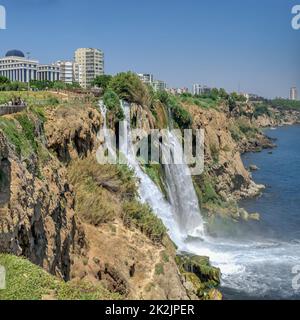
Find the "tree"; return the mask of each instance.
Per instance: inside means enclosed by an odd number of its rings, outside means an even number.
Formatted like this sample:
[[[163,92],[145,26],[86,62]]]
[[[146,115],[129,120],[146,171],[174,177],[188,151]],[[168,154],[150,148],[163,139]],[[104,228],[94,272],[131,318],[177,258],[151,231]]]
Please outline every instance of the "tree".
[[[146,85],[144,85],[136,74],[131,72],[124,73],[120,73],[113,77],[109,85],[110,88],[118,95],[120,99],[123,99],[129,102],[134,103],[141,105],[149,106],[151,103],[151,98]]]
[[[219,97],[224,99],[228,99],[228,95],[229,96],[227,92],[226,92],[224,88],[220,88],[222,89],[219,89]]]
[[[219,90],[217,88],[213,88],[210,93],[210,98],[216,101],[218,99],[219,95]]]
[[[113,118],[115,123],[119,121],[120,121],[124,120],[125,116],[120,104],[120,100],[118,96],[113,90],[109,89],[108,88],[103,97],[103,101],[105,105],[107,108],[109,114],[108,116],[109,118]]]
[[[10,81],[7,77],[1,76],[0,77],[0,82],[1,86],[3,84],[9,84],[10,82]]]
[[[64,82],[60,81],[55,81],[53,84],[53,89],[60,90],[65,90],[66,88],[66,84]]]
[[[112,80],[112,76],[110,75],[98,75],[94,80],[92,84],[97,87],[103,89],[103,91],[105,91],[109,85],[110,81]]]

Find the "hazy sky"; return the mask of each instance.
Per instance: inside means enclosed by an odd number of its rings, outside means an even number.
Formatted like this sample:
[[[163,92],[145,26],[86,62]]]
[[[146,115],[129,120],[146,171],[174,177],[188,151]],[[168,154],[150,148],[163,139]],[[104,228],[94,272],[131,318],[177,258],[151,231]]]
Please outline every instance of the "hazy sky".
[[[154,74],[156,78],[164,80],[171,86],[190,86],[194,83],[202,83],[210,86],[223,87],[230,91],[238,89],[239,85],[242,91],[256,93],[270,97],[275,96],[288,96],[289,88],[294,85],[300,87],[300,30],[296,31],[291,28],[291,9],[293,5],[300,4],[300,0],[138,0],[0,0],[0,5],[5,5],[7,12],[7,30],[0,30],[0,56],[10,49],[18,49],[31,52],[31,56],[46,64],[59,59],[72,59],[74,50],[79,47],[94,47],[102,49],[105,53],[105,69],[107,73],[115,73],[129,70]]]

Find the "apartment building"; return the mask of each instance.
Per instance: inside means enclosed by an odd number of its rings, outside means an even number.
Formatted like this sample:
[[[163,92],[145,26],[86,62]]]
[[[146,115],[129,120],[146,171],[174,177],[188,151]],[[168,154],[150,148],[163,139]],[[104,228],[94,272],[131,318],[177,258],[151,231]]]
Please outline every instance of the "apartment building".
[[[80,48],[75,51],[75,57],[74,59],[76,64],[78,64],[78,77],[79,83],[83,88],[87,88],[91,87],[93,80],[99,75],[104,75],[104,54],[102,50],[91,48]]]
[[[192,91],[194,95],[199,95],[206,94],[210,93],[212,89],[210,87],[203,85],[199,84],[195,84],[193,85],[193,89]]]
[[[298,100],[298,94],[297,89],[296,87],[292,87],[290,90],[290,100]]]
[[[151,74],[137,74],[142,82],[146,84],[152,85],[150,84],[152,84],[154,80],[154,76]]]
[[[60,71],[60,81],[61,81],[67,84],[71,84],[75,81],[74,78],[75,78],[73,68],[74,70],[74,63],[71,61],[57,61],[56,64],[59,67]]]
[[[152,84],[152,86],[154,90],[154,91],[158,92],[159,91],[165,91],[167,87],[166,83],[164,81],[158,80],[154,80]]]

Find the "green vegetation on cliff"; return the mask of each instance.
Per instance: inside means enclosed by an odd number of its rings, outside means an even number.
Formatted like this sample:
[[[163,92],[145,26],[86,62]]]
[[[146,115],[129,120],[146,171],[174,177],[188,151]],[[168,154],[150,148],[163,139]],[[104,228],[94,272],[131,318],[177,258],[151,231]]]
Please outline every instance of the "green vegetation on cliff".
[[[158,92],[156,96],[169,112],[170,115],[172,119],[168,119],[171,121],[173,120],[178,126],[179,128],[184,129],[190,129],[193,121],[191,116],[187,110],[182,106],[178,98],[166,92]]]
[[[212,291],[220,285],[221,279],[221,273],[220,269],[211,266],[210,262],[208,257],[198,256],[192,256],[187,254],[183,254],[176,257],[176,262],[183,277],[188,281],[192,283],[193,287],[191,291],[197,295],[201,299],[205,300],[211,298]],[[218,293],[219,298],[223,297]]]
[[[0,290],[0,300],[40,300],[44,299],[57,300],[108,300],[121,299],[120,295],[111,293],[100,285],[95,286],[85,281],[77,281],[65,282],[49,274],[41,268],[35,265],[23,258],[5,254],[0,254],[0,265],[4,267],[6,271],[6,289]]]
[[[129,226],[132,224],[136,226],[154,242],[158,242],[158,243],[162,242],[163,238],[166,234],[166,229],[164,225],[160,219],[156,217],[152,210],[149,206],[145,204],[141,204],[140,202],[136,201],[124,202],[122,216],[125,225]]]
[[[126,226],[130,227],[134,226],[138,228],[154,242],[161,242],[166,230],[161,220],[156,217],[149,206],[140,203],[138,199],[137,188],[137,182],[133,172],[126,165],[102,165],[98,164],[94,155],[82,159],[74,161],[69,165],[68,170],[70,181],[74,186],[76,201],[76,212],[84,221],[93,225],[98,226],[102,223],[110,222],[117,218],[121,218]]]
[[[281,99],[277,98],[279,99],[275,99],[269,102],[271,106],[272,106],[279,109],[296,110],[300,111],[300,102],[299,100],[295,100]]]
[[[107,114],[107,118],[113,118],[114,122],[122,121],[125,118],[124,113],[121,107],[120,100],[118,96],[112,89],[108,89],[103,96],[103,101],[105,105],[107,108],[108,113]]]

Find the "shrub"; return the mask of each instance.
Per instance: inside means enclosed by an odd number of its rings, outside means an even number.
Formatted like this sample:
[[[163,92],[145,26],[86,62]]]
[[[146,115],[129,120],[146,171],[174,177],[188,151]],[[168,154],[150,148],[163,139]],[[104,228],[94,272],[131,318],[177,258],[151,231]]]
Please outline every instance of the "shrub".
[[[137,227],[147,236],[154,242],[161,242],[167,231],[164,225],[160,219],[154,214],[149,206],[145,204],[142,204],[134,199],[133,201],[129,201],[124,203],[123,208],[123,219],[124,223],[128,226],[133,225]]]
[[[159,263],[155,265],[155,273],[157,276],[162,275],[164,275],[164,268],[163,264]]]
[[[220,151],[217,146],[218,145],[213,144],[211,146],[210,144],[210,149],[212,157],[214,162],[217,163],[219,162],[219,155]]]
[[[157,94],[157,97],[160,101],[162,103],[166,106],[166,108],[170,110],[173,119],[181,129],[187,129],[191,128],[192,122],[192,118],[188,111],[185,109],[183,107],[180,103],[176,98],[175,96],[172,96],[166,92],[161,92]]]
[[[118,96],[113,90],[109,89],[105,92],[105,93],[103,97],[103,101],[109,113],[108,117],[114,116],[115,122],[116,122],[124,120],[125,116],[120,104],[120,100]]]
[[[22,128],[24,134],[26,138],[31,144],[32,147],[35,152],[37,151],[37,144],[35,140],[35,126],[32,120],[25,114],[21,114],[16,116],[17,121],[19,122]]]
[[[271,112],[266,104],[260,104],[256,106],[255,109],[254,113],[254,117],[257,118],[260,116],[267,115],[265,116],[270,116],[272,115]]]
[[[113,77],[109,85],[109,86],[119,97],[119,98],[127,101],[132,103],[136,103],[140,105],[150,106],[150,96],[147,87],[141,81],[137,75],[131,72],[125,73],[120,73]]]
[[[105,91],[108,87],[111,80],[112,80],[112,76],[110,75],[100,75],[96,77],[92,84],[100,88]]]

